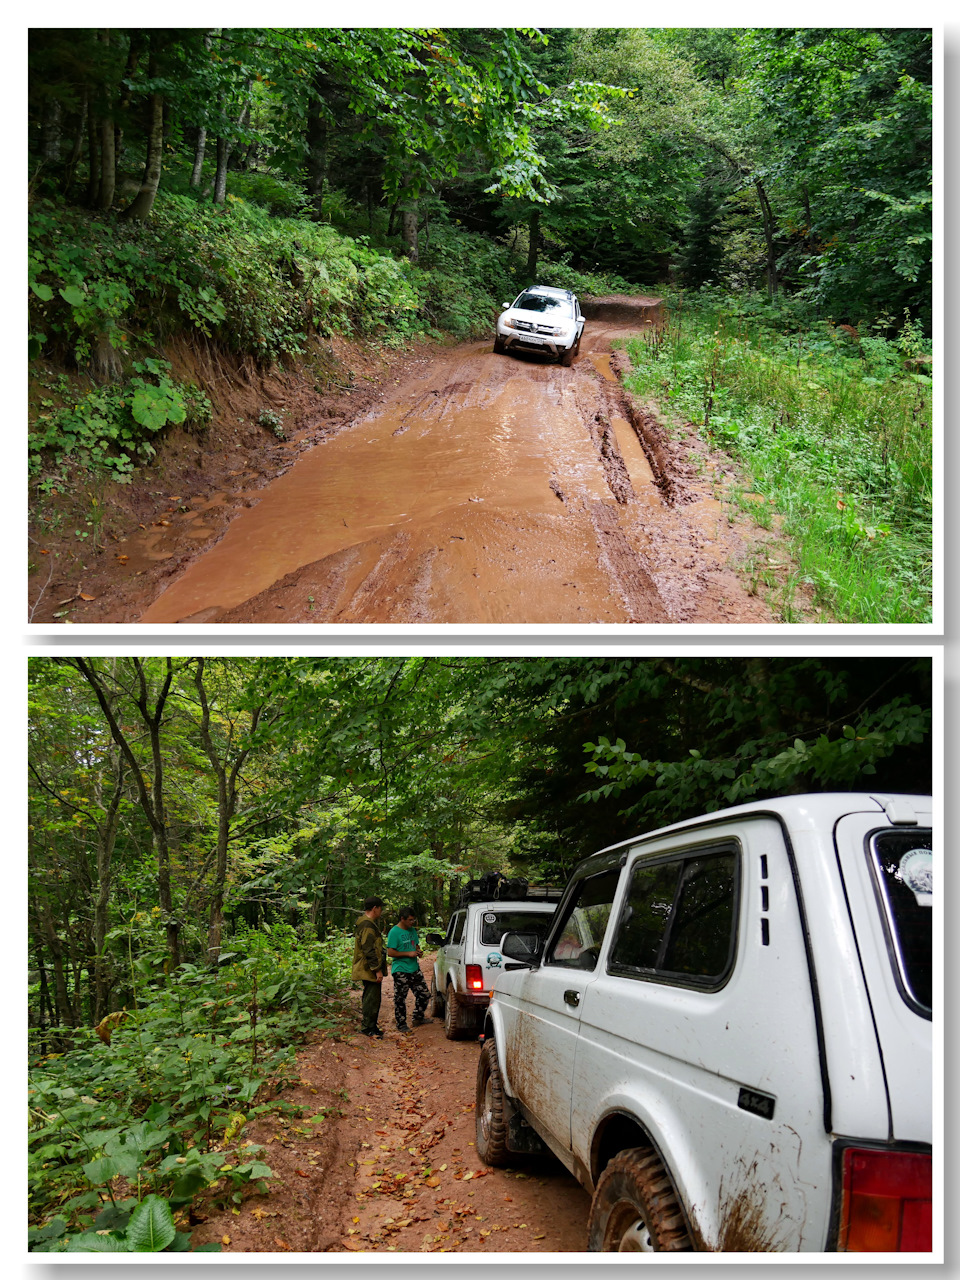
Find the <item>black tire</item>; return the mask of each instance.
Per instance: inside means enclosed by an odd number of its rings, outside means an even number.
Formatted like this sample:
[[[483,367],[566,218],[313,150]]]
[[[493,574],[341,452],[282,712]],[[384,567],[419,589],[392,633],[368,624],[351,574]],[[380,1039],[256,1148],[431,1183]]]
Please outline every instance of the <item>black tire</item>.
[[[600,1177],[593,1199],[588,1224],[588,1250],[598,1252],[651,1251],[690,1251],[692,1246],[682,1211],[671,1181],[661,1161],[651,1148],[637,1148],[622,1152],[609,1163]]]
[[[494,341],[493,352],[497,354],[504,354],[506,349],[504,340],[499,336],[497,336]]]
[[[477,1033],[472,1013],[464,1009],[459,1000],[456,992],[452,986],[448,986],[444,998],[444,1032],[447,1039],[452,1040],[467,1038],[471,1033],[474,1037]]]
[[[477,1072],[475,1113],[477,1154],[487,1166],[501,1167],[510,1163],[510,1154],[506,1144],[507,1124],[504,1112],[504,1092],[497,1057],[495,1041],[487,1039],[481,1050]]]
[[[435,972],[431,979],[431,993],[433,1004],[432,1008],[433,1016],[442,1017],[444,1012],[444,1001],[437,988]]]
[[[577,347],[575,344],[574,346],[565,350],[560,357],[560,364],[564,367],[571,367],[577,352]]]

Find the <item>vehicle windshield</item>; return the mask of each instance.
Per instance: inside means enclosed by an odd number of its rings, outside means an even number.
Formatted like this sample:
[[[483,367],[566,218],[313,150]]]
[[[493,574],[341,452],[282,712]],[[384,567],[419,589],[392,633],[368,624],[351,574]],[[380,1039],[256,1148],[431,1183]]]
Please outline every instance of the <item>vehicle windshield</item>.
[[[568,317],[573,315],[573,310],[571,302],[565,298],[528,292],[524,292],[514,304],[515,308],[535,312],[554,312]]]
[[[911,831],[887,831],[876,833],[869,842],[872,865],[882,907],[890,957],[899,988],[907,1003],[924,1013],[929,1013],[932,1006],[932,931],[933,871],[932,835],[930,830],[915,829]]]
[[[541,940],[545,938],[552,916],[552,912],[533,912],[515,909],[513,910],[496,910],[484,911],[481,916],[481,924],[480,941],[481,945],[498,945],[506,932],[535,932]]]

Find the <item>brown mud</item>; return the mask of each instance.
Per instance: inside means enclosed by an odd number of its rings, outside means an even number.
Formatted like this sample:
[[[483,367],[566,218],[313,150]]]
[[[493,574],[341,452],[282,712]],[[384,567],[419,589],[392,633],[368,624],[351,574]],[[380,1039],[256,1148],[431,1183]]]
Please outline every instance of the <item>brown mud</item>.
[[[358,1035],[359,1001],[354,997],[351,1016],[339,1030],[322,1032],[298,1054],[299,1082],[282,1097],[304,1108],[303,1119],[253,1121],[243,1136],[265,1147],[258,1157],[270,1166],[275,1176],[266,1195],[248,1193],[238,1211],[194,1205],[192,1245],[220,1241],[225,1254],[243,1252],[284,1254],[330,1252],[552,1253],[585,1251],[590,1197],[553,1157],[523,1159],[509,1169],[487,1169],[476,1154],[474,1100],[478,1042],[446,1040],[440,1020],[402,1034],[393,1029],[392,981],[385,980],[380,1022],[386,1033],[380,1042]],[[429,983],[430,959],[422,965]]]
[[[154,518],[126,532],[84,570],[48,583],[32,621],[68,620],[79,623],[141,622],[150,625],[228,623],[444,624],[763,623],[776,620],[767,605],[742,582],[735,568],[750,557],[763,559],[772,534],[731,513],[717,496],[717,475],[730,464],[712,457],[694,437],[671,440],[648,410],[628,397],[619,379],[627,356],[610,345],[658,322],[656,298],[617,297],[590,301],[581,353],[570,369],[538,354],[494,355],[491,341],[417,350],[358,393],[358,387],[311,419],[309,395],[299,404],[302,431],[287,443],[236,456],[239,467],[214,476],[209,466],[179,473]],[[40,564],[31,599],[40,590]]]

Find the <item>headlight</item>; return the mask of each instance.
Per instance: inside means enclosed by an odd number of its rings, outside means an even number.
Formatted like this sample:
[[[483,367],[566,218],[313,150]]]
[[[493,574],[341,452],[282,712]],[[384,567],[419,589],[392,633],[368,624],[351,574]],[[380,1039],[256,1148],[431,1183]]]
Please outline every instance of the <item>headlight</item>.
[[[506,318],[502,320],[503,325],[508,328],[515,329],[519,327],[514,319]]]

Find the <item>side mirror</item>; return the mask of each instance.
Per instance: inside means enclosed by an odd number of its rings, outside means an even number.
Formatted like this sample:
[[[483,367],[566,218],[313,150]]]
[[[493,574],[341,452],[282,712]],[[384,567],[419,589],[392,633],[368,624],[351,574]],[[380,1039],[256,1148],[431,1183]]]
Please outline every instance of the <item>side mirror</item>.
[[[536,932],[513,932],[505,934],[501,940],[500,950],[505,958],[518,962],[519,966],[533,967],[538,964],[543,943],[541,938]]]
[[[429,933],[425,935],[426,942],[431,946],[438,947],[444,945],[444,936],[434,933]]]
[[[511,305],[509,302],[504,302],[506,303],[501,304],[501,309],[504,310],[509,309]]]

